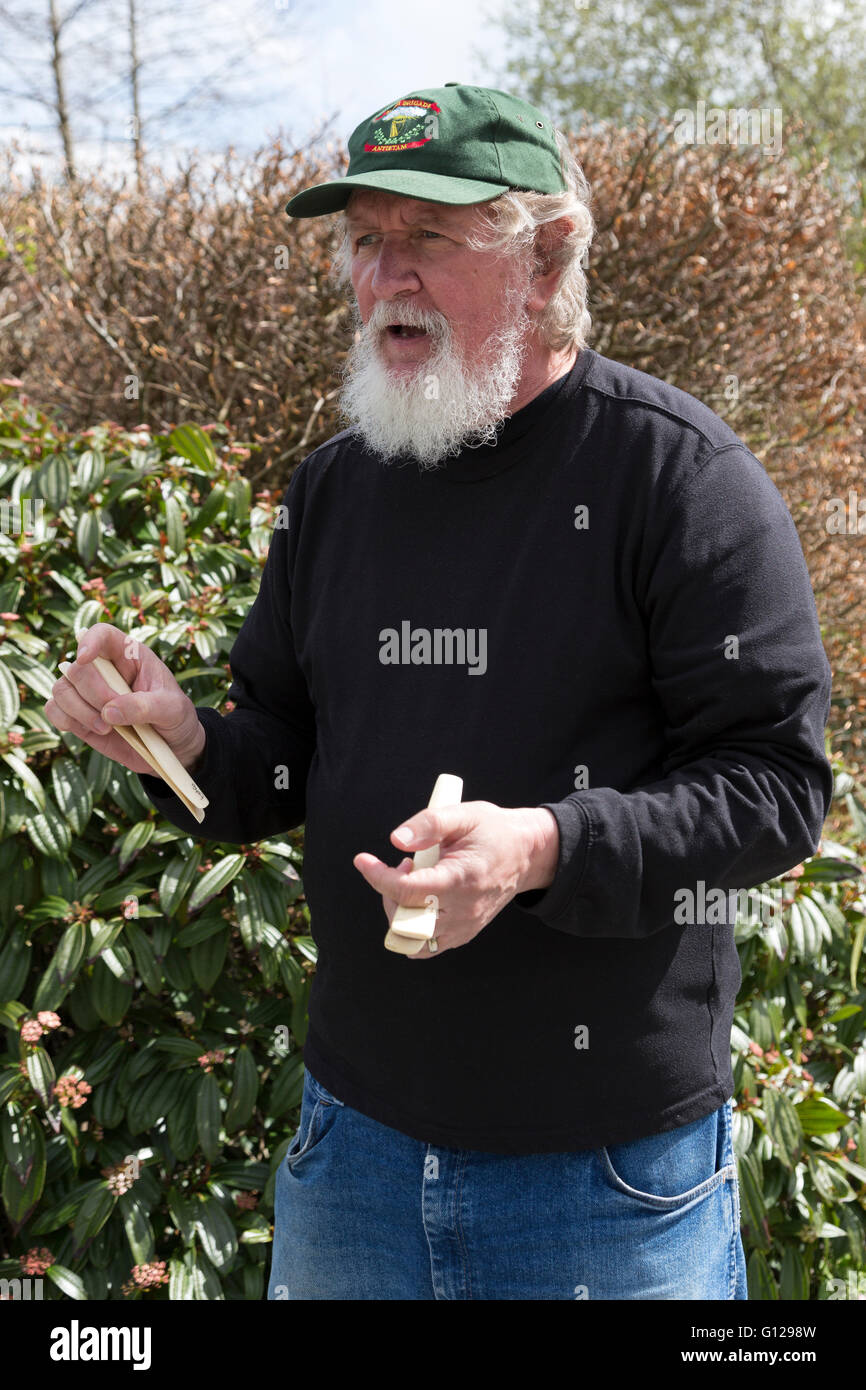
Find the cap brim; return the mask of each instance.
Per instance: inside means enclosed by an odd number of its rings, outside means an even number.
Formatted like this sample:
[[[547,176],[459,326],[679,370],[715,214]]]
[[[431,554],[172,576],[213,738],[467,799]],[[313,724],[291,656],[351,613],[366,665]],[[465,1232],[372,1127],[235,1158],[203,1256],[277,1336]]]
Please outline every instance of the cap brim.
[[[311,187],[294,196],[285,207],[286,214],[294,218],[315,217],[344,210],[353,189],[360,188],[381,191],[445,204],[464,205],[491,200],[507,191],[508,185],[463,179],[416,170],[382,170],[377,173],[350,176]]]

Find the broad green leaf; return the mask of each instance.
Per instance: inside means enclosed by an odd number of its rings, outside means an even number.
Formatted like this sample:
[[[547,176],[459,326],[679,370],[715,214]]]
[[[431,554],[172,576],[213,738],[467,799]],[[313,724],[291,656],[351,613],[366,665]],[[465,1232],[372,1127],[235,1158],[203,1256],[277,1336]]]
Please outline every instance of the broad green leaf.
[[[232,891],[241,938],[246,949],[251,952],[261,943],[266,922],[264,914],[257,880],[248,875],[242,880],[234,883]]]
[[[90,998],[98,1016],[109,1026],[120,1026],[131,1003],[133,990],[131,983],[118,979],[105,962],[104,958],[100,958],[93,967],[93,972],[90,982]]]
[[[208,526],[214,522],[223,509],[225,498],[225,488],[221,483],[216,483],[189,523],[188,528],[190,535],[197,536]]]
[[[28,1012],[26,1006],[17,1000],[11,1000],[0,1005],[0,1026],[18,1031],[21,1017]]]
[[[175,557],[180,556],[185,546],[185,532],[181,508],[179,502],[175,496],[169,496],[164,499],[164,507],[167,539],[169,548]]]
[[[206,915],[195,920],[179,932],[176,938],[176,944],[186,949],[198,944],[219,933],[225,931],[227,923],[220,913],[215,915]]]
[[[241,1233],[239,1237],[240,1242],[246,1244],[267,1244],[272,1242],[273,1238],[271,1231],[265,1225],[248,1228]]]
[[[54,955],[41,979],[35,996],[34,1007],[38,1009],[57,1009],[66,996],[82,965],[88,937],[88,927],[83,921],[71,923],[63,932]]]
[[[2,1176],[2,1200],[8,1217],[15,1231],[26,1221],[40,1199],[44,1186],[46,1170],[45,1142],[41,1126],[33,1117],[18,1117],[16,1121],[15,1152],[17,1162],[8,1161]]]
[[[857,990],[857,975],[861,956],[866,935],[866,917],[857,926],[854,937],[850,962],[850,980],[852,992]]]
[[[764,1086],[762,1100],[768,1131],[774,1147],[774,1154],[785,1167],[793,1168],[802,1146],[803,1135],[797,1110],[787,1095],[768,1086]]]
[[[822,1159],[809,1155],[808,1164],[811,1177],[817,1191],[826,1202],[832,1204],[851,1200],[852,1194],[850,1185],[842,1172],[838,1168]]]
[[[267,1108],[268,1113],[276,1117],[281,1116],[294,1109],[300,1104],[304,1081],[304,1067],[302,1055],[298,1052],[290,1055],[275,1068],[275,1077]]]
[[[810,1097],[793,1107],[804,1135],[820,1135],[838,1130],[844,1125],[848,1123],[849,1117],[832,1105],[830,1101],[821,1097]]]
[[[157,1039],[155,1046],[159,1051],[183,1058],[191,1063],[197,1062],[198,1057],[206,1050],[203,1045],[191,1039],[174,1036],[163,1036]]]
[[[0,999],[5,1001],[17,999],[28,976],[33,948],[18,937],[12,937],[0,953]]]
[[[747,1273],[749,1299],[755,1301],[774,1301],[779,1299],[779,1293],[778,1288],[765,1256],[760,1250],[754,1250],[748,1260]]]
[[[217,470],[218,464],[213,444],[209,436],[198,425],[188,424],[173,429],[169,438],[170,447],[177,453],[188,459],[199,470],[210,475]]]
[[[85,602],[85,594],[75,582],[68,576],[56,570],[49,570],[48,574],[75,604],[79,605]]]
[[[195,1297],[195,1281],[193,1273],[182,1260],[173,1257],[169,1263],[169,1301],[192,1301]]]
[[[42,899],[24,914],[24,919],[36,926],[47,922],[58,923],[62,922],[71,911],[72,905],[70,899],[51,896]],[[46,859],[43,862],[43,874],[45,865],[55,865],[59,861]]]
[[[185,1244],[190,1244],[194,1235],[194,1227],[192,1217],[192,1200],[186,1197],[176,1186],[172,1186],[169,1191],[167,1199],[168,1211]]]
[[[200,846],[196,846],[185,860],[179,853],[165,869],[161,877],[158,891],[161,910],[167,916],[173,916],[192,884],[196,881],[198,868],[201,861],[202,853]]]
[[[749,1228],[753,1244],[766,1249],[768,1244],[765,1227],[766,1210],[762,1190],[762,1172],[760,1162],[752,1152],[740,1159],[738,1166],[740,1195],[743,1221]]]
[[[87,782],[74,762],[67,758],[58,758],[53,761],[51,771],[54,794],[59,808],[75,835],[82,835],[88,823],[93,809],[93,793]]]
[[[194,945],[189,951],[189,961],[193,976],[200,989],[205,993],[209,993],[223,969],[230,935],[230,928],[224,922],[222,932],[210,936],[205,940]]]
[[[119,849],[118,860],[119,869],[123,871],[128,865],[150,842],[156,828],[156,823],[152,820],[138,822],[129,829],[121,841]]]
[[[102,606],[99,600],[93,599],[88,599],[78,608],[73,616],[72,627],[73,636],[77,637],[78,633],[85,629],[93,626],[102,620]]]
[[[219,1153],[220,1107],[220,1097],[218,1084],[213,1072],[201,1075],[198,1085],[196,1099],[196,1126],[201,1148],[206,1158],[213,1162]]]
[[[43,1105],[47,1107],[51,1103],[55,1078],[56,1074],[51,1057],[42,1047],[37,1046],[29,1050],[26,1056],[26,1065],[27,1073],[30,1083]]]
[[[134,977],[134,966],[131,954],[123,944],[117,942],[112,946],[104,948],[101,954],[101,960],[108,968],[118,981],[125,983],[131,982]]]
[[[125,934],[130,943],[135,961],[136,968],[146,988],[154,997],[160,993],[163,976],[150,940],[136,923],[128,921],[125,927]]]
[[[219,1270],[228,1269],[237,1255],[238,1243],[234,1226],[230,1218],[220,1203],[212,1197],[204,1197],[193,1204],[193,1220],[205,1254],[213,1265]]]
[[[81,493],[88,494],[94,491],[102,481],[105,475],[105,457],[100,449],[88,449],[81,453],[77,462],[75,481],[76,490]]]
[[[250,1049],[244,1044],[235,1053],[233,1085],[226,1113],[225,1128],[230,1133],[243,1126],[252,1115],[258,1093],[259,1084],[258,1071]]]
[[[40,809],[44,810],[46,799],[45,793],[41,783],[30,767],[22,760],[13,754],[5,751],[0,756],[16,775],[22,784],[25,795],[29,795]]]
[[[61,1264],[55,1263],[48,1267],[46,1274],[65,1296],[80,1301],[85,1301],[89,1298],[81,1277]]]
[[[56,515],[65,505],[68,499],[71,485],[71,470],[67,459],[61,454],[54,454],[45,459],[36,476],[35,485],[38,495],[44,497]]]
[[[779,1292],[782,1301],[809,1301],[809,1272],[800,1250],[791,1244],[786,1244],[782,1259]]]
[[[225,888],[242,870],[247,862],[244,854],[230,854],[215,862],[200,878],[189,898],[188,909],[192,913],[211,898],[222,892]]]
[[[99,544],[101,529],[99,512],[88,510],[81,513],[78,520],[75,533],[78,552],[88,569],[93,564]]]
[[[75,1246],[80,1249],[83,1244],[98,1234],[112,1213],[117,1199],[104,1182],[87,1196],[76,1215],[73,1228],[73,1238]]]
[[[64,859],[69,851],[72,840],[72,833],[65,818],[50,799],[46,796],[43,810],[27,817],[25,824],[28,835],[36,850],[49,858]]]
[[[133,1189],[124,1193],[119,1196],[117,1205],[122,1218],[125,1233],[133,1261],[137,1264],[147,1263],[155,1257],[155,1235],[146,1207]]]
[[[20,708],[20,699],[17,681],[3,661],[0,661],[0,729],[8,730],[16,721]]]
[[[107,949],[111,947],[124,929],[124,921],[112,921],[101,925],[97,919],[93,919],[92,925],[97,928],[93,933],[87,949],[87,962],[93,962]]]
[[[92,1087],[104,1081],[113,1074],[129,1051],[127,1043],[119,1040],[112,1043],[90,1062],[85,1067],[85,1079]]]

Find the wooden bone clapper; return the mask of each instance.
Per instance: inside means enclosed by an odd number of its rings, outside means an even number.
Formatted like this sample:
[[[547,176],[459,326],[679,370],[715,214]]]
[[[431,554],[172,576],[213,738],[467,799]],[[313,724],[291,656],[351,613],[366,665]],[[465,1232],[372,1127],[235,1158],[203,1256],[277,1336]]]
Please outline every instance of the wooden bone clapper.
[[[148,723],[137,723],[130,725],[113,725],[112,727],[151,768],[155,775],[165,781],[199,823],[204,820],[204,810],[209,804],[209,800],[195,783],[167,743]],[[93,657],[93,665],[115,694],[134,693],[112,663],[104,657]],[[63,662],[60,670],[69,664]]]
[[[383,944],[391,951],[408,955],[417,954],[435,935],[437,912],[435,906],[431,904],[418,907],[398,906]],[[450,774],[440,774],[437,778],[427,809],[436,810],[461,803],[463,788],[463,778]],[[439,861],[440,845],[436,845],[415,852],[412,870],[431,867]]]

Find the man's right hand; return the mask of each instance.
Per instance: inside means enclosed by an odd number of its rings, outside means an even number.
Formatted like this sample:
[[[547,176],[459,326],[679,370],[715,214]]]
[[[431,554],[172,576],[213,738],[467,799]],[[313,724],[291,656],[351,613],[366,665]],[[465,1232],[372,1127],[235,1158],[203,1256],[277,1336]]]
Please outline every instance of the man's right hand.
[[[191,770],[203,754],[207,737],[191,700],[186,696],[165,664],[144,644],[109,623],[98,623],[78,634],[78,654],[64,675],[58,679],[43,710],[56,728],[72,733],[93,748],[135,772],[153,775],[153,770],[111,726],[149,723],[163,738],[187,770]],[[110,660],[133,692],[128,695],[116,695],[91,663],[96,655]],[[118,710],[112,717],[106,709],[109,704]]]

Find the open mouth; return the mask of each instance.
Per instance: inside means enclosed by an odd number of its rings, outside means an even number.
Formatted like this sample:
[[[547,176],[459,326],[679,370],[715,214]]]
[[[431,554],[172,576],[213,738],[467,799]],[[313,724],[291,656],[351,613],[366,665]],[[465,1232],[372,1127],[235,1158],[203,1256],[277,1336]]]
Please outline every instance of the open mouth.
[[[387,329],[388,334],[394,337],[401,337],[403,338],[416,337],[414,338],[427,336],[426,330],[419,328],[403,324],[390,324]]]

